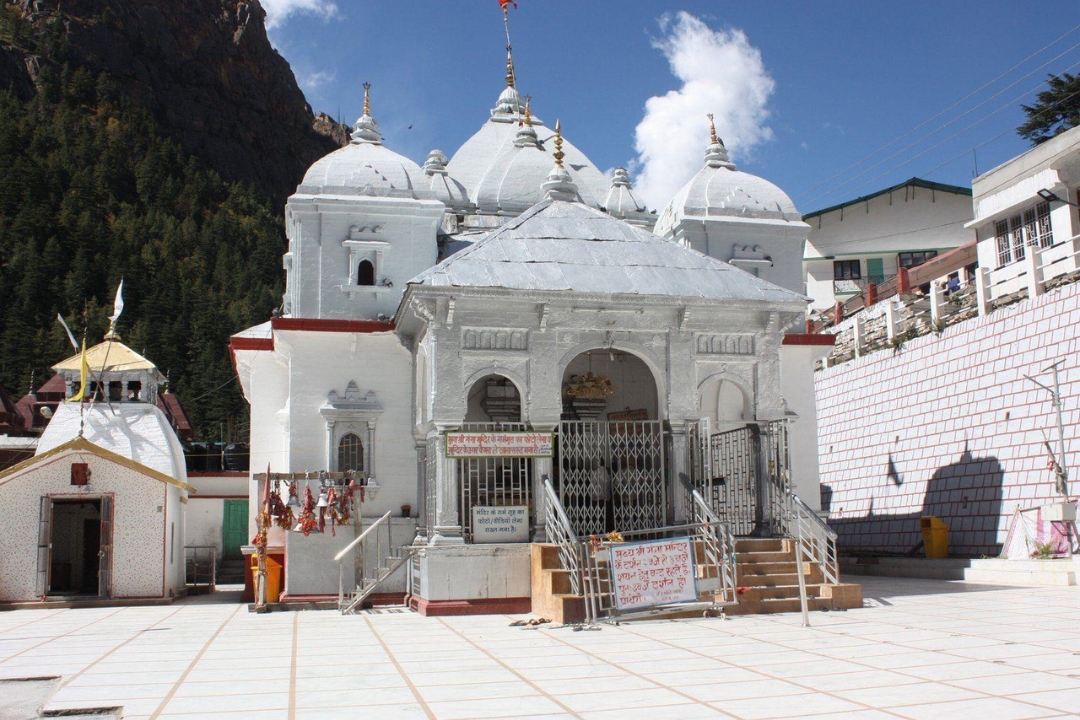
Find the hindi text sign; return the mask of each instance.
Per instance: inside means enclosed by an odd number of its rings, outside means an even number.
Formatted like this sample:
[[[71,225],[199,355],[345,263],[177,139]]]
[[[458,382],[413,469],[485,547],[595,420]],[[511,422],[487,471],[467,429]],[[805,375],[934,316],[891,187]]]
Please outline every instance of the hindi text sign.
[[[622,611],[648,608],[657,606],[697,601],[697,593],[694,567],[693,548],[690,538],[674,539],[622,544],[610,548],[611,571],[614,584],[616,609]]]
[[[529,506],[474,506],[472,510],[473,528],[473,543],[503,543],[526,542],[530,541],[529,522]]]
[[[553,432],[447,432],[445,436],[446,448],[446,457],[451,458],[515,457],[522,458],[540,457],[545,458],[553,457]]]

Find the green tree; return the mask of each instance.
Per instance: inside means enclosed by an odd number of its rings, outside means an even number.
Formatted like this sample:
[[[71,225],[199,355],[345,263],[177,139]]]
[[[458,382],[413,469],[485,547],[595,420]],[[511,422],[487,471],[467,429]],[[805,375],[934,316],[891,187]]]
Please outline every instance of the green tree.
[[[221,425],[245,427],[246,406],[235,381],[228,350],[229,334],[267,319],[283,292],[279,261],[285,246],[282,224],[269,199],[247,185],[226,183],[162,135],[152,117],[117,94],[115,79],[64,66],[42,73],[38,96],[26,102],[0,87],[0,383],[16,393],[25,392],[33,371],[39,384],[51,375],[49,367],[72,353],[55,317],[58,312],[81,334],[85,315],[89,342],[101,341],[119,278],[125,279],[125,310],[118,329],[125,342],[167,371],[198,433],[216,440]]]
[[[1048,76],[1047,89],[1038,94],[1036,104],[1022,106],[1028,120],[1016,129],[1018,134],[1036,145],[1040,144],[1071,128],[1080,125],[1080,75],[1063,74],[1059,76],[1052,74]]]

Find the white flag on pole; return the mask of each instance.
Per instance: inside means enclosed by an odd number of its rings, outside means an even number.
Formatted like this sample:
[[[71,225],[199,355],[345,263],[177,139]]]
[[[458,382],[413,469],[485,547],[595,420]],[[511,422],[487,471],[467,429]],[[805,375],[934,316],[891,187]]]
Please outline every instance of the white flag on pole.
[[[61,314],[57,313],[57,319],[63,327],[72,346],[78,353],[80,349],[72,332],[67,324]]]
[[[123,287],[123,280],[122,278],[118,287],[114,303],[114,313],[110,317],[110,322],[114,327],[117,320],[120,316],[123,310],[124,306],[122,293]]]

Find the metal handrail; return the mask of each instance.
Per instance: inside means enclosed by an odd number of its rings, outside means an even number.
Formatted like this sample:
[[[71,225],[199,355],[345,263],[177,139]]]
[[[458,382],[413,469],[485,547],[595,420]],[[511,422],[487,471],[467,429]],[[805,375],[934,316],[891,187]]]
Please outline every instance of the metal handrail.
[[[817,562],[822,571],[825,583],[836,584],[840,581],[837,549],[836,545],[837,535],[821,518],[794,493],[788,493],[789,519],[791,526],[788,531],[796,540],[803,552]]]
[[[680,477],[684,490],[690,494],[691,502],[692,521],[697,522],[699,517],[707,532],[703,533],[705,540],[704,546],[708,561],[720,568],[721,590],[724,602],[737,602],[737,572],[735,544],[735,538],[728,526],[719,517],[700,493],[685,477]]]
[[[346,554],[351,552],[357,544],[361,543],[366,537],[391,516],[391,511],[387,511],[382,517],[366,529],[348,545],[337,554],[335,555],[334,560],[340,563]]]
[[[582,595],[581,570],[579,543],[570,521],[549,477],[544,476],[545,513],[545,527],[548,540],[556,543],[563,569],[569,571],[572,593],[577,596]]]
[[[348,556],[359,546],[360,550],[359,577],[356,584],[356,589],[359,594],[364,595],[369,586],[381,582],[380,572],[384,556],[383,551],[382,534],[378,532],[381,528],[386,527],[386,548],[388,552],[395,552],[392,537],[391,511],[387,511],[383,516],[373,523],[334,557],[339,566],[339,585],[338,606],[343,614],[350,611],[360,600],[353,600],[351,604],[346,607],[344,582],[345,570],[343,560]],[[372,536],[376,542],[375,557],[376,561],[375,574],[369,577],[367,572],[366,557],[366,541]]]

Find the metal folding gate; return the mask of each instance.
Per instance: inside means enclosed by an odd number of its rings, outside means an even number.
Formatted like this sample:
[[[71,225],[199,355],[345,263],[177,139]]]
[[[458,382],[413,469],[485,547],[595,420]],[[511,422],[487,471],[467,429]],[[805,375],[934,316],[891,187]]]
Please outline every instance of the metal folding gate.
[[[460,506],[462,531],[467,542],[471,542],[473,535],[472,507],[477,506],[526,506],[530,508],[530,527],[534,513],[532,509],[532,459],[523,457],[457,458],[457,475],[460,492]],[[463,423],[460,430],[468,432],[515,432],[529,430],[526,423]]]
[[[782,421],[753,425],[718,433],[710,433],[708,419],[691,424],[688,439],[689,456],[688,467],[692,487],[699,491],[722,522],[737,536],[781,533],[786,493],[790,490],[790,479],[786,423]]]
[[[614,422],[584,421],[565,421],[560,424],[557,442],[559,498],[577,535],[602,535],[610,530],[631,531],[662,527],[666,524],[667,504],[665,461],[665,431],[662,421]]]

